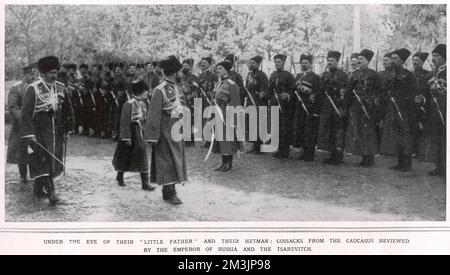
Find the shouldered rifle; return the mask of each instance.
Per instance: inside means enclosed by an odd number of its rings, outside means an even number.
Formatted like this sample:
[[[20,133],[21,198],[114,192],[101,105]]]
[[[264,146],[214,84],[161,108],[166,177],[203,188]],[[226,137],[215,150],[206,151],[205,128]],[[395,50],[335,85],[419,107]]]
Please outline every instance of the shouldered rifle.
[[[112,98],[114,101],[116,106],[119,107],[119,104],[117,99],[114,93],[112,92],[114,91],[109,91],[109,93],[110,93]]]
[[[436,111],[438,112],[441,122],[445,128],[445,122],[444,117],[441,110],[439,105],[437,101],[437,99],[431,90],[430,88],[430,94],[434,103],[436,107]],[[433,81],[437,89],[444,89],[439,83],[436,78],[435,76],[433,80]]]
[[[275,86],[275,88],[273,90],[274,95],[279,107],[280,107],[280,112],[283,113],[281,103],[279,98],[277,92],[276,88],[278,84],[278,77],[276,77]]]
[[[301,98],[297,91],[298,90],[294,90],[294,92],[301,105],[305,112],[306,112],[307,116],[310,116],[310,114],[304,102]]]

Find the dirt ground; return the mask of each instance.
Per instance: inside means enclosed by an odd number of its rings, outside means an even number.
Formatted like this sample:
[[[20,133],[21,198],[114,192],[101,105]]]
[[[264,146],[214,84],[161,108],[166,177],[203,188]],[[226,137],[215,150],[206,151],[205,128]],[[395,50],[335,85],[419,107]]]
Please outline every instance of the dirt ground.
[[[20,186],[16,165],[6,164],[5,179],[6,222],[57,222],[62,221],[101,222],[152,221],[402,221],[445,220],[446,198],[445,179],[436,177],[428,177],[425,173],[433,168],[433,164],[414,161],[412,172],[403,173],[387,170],[396,160],[391,157],[377,157],[376,166],[370,169],[353,167],[360,160],[355,157],[346,157],[344,165],[338,167],[325,165],[319,162],[307,163],[295,159],[279,160],[268,154],[259,155],[243,154],[235,161],[233,170],[228,173],[216,172],[212,169],[219,165],[220,157],[214,154],[206,163],[202,161],[208,151],[197,144],[195,148],[186,148],[189,182],[182,186],[178,186],[178,193],[184,204],[176,207],[162,201],[160,186],[153,192],[141,190],[139,174],[125,174],[126,187],[120,187],[115,182],[115,172],[111,163],[116,145],[114,141],[76,136],[72,136],[68,143],[67,174],[56,179],[57,193],[64,203],[55,207],[49,207],[47,200],[36,200],[32,193],[32,183]],[[325,155],[318,155],[319,160]]]

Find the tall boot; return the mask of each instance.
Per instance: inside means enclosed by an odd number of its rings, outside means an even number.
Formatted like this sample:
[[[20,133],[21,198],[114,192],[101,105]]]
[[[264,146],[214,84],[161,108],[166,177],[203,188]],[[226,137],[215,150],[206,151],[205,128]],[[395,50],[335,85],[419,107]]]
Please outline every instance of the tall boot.
[[[404,172],[410,171],[411,170],[412,162],[412,157],[410,156],[403,156],[403,163],[400,169],[399,170],[399,171]]]
[[[315,149],[314,147],[307,147],[304,152],[304,155],[303,160],[306,162],[314,161]]]
[[[400,170],[402,168],[404,160],[403,159],[403,155],[399,155],[398,157],[397,164],[393,166],[392,166],[388,169],[393,170]]]
[[[183,203],[182,202],[177,196],[176,190],[175,188],[175,184],[170,184],[172,185],[167,185],[163,186],[163,199],[170,203],[174,205],[178,205]]]
[[[226,172],[231,170],[232,168],[233,155],[227,155],[229,156],[225,156],[226,162],[226,163],[222,169],[223,170],[219,170],[222,172]]]
[[[333,163],[334,162],[336,158],[336,154],[337,154],[335,150],[332,150],[330,153],[330,157],[326,159],[323,160],[322,163],[329,164]]]
[[[34,194],[37,199],[45,198],[47,197],[47,193],[44,190],[44,184],[45,184],[42,177],[38,178],[36,178],[34,182]]]
[[[261,144],[259,142],[255,142],[253,143],[254,145],[253,153],[257,155],[260,154],[261,154]]]
[[[48,177],[46,183],[48,195],[49,202],[51,206],[54,206],[57,202],[58,204],[59,200],[56,195],[55,192],[54,183],[52,178]]]
[[[438,156],[436,163],[435,161],[436,168],[433,170],[428,172],[428,175],[431,176],[445,176],[445,169],[442,161],[440,156]]]
[[[164,185],[162,188],[162,194],[163,200],[167,200],[165,201],[169,200],[169,192],[170,194],[169,190],[169,188],[170,190],[169,185]]]
[[[367,163],[367,157],[366,155],[362,155],[362,158],[361,163],[360,161],[357,165],[357,167],[365,167]]]
[[[343,150],[338,149],[336,152],[334,162],[333,160],[332,164],[337,165],[342,164],[343,162],[344,155]]]
[[[375,164],[374,160],[374,156],[372,155],[366,155],[366,163],[361,167],[367,168],[371,167]]]
[[[21,184],[27,184],[27,169],[28,171],[27,166],[26,164],[20,164],[18,165],[19,169],[20,179]]]
[[[226,160],[226,156],[225,155],[221,155],[221,157],[222,161],[220,166],[217,168],[213,170],[218,171],[219,171],[223,169],[225,165]]]
[[[154,187],[149,184],[148,173],[140,173],[142,185],[142,189],[144,190],[151,191],[155,190],[155,187]]]
[[[117,173],[116,180],[119,186],[126,186],[124,182],[124,172],[122,172],[118,171]]]

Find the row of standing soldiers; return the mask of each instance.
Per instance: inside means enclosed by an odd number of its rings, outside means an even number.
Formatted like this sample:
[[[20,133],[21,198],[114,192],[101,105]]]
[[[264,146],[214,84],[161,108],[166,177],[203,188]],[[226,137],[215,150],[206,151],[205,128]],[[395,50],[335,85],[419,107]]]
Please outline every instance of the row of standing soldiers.
[[[317,150],[330,151],[330,157],[323,162],[331,164],[343,163],[344,152],[363,156],[359,166],[370,167],[374,165],[374,156],[378,154],[398,156],[398,162],[392,169],[407,171],[411,169],[412,158],[415,154],[422,160],[435,162],[437,168],[429,174],[445,176],[446,160],[446,44],[438,44],[432,52],[432,73],[422,68],[430,55],[420,52],[413,55],[414,72],[403,67],[411,52],[403,48],[385,54],[383,58],[384,71],[378,72],[368,68],[374,53],[367,49],[352,55],[353,70],[349,75],[337,67],[341,54],[336,51],[330,51],[327,56],[327,70],[320,76],[312,72],[313,60],[312,55],[301,55],[300,61],[302,72],[295,77],[283,68],[287,57],[281,54],[274,56],[275,70],[269,77],[260,69],[262,57],[257,55],[248,61],[249,72],[245,80],[233,69],[237,58],[231,54],[224,59],[233,65],[228,74],[231,81],[239,86],[241,105],[280,106],[280,143],[275,157],[288,159],[291,146],[304,149],[300,158],[306,161],[313,161]],[[119,139],[120,120],[122,107],[132,96],[130,85],[141,79],[153,90],[163,80],[164,74],[157,61],[145,64],[129,65],[126,72],[123,63],[91,66],[70,64],[63,65],[58,78],[67,88],[74,115],[73,133]],[[211,57],[203,57],[199,63],[201,71],[199,77],[192,73],[194,61],[188,58],[182,62],[183,72],[179,85],[193,116],[193,98],[202,98],[204,109],[213,98],[215,87],[220,81],[214,69]],[[27,76],[22,83],[11,90],[8,101],[10,113],[15,117],[19,110],[25,88],[31,81]],[[22,180],[26,180],[26,161],[15,153],[18,145],[10,144],[8,148],[8,162],[18,163]],[[259,154],[262,143],[259,139],[253,143],[254,152]],[[24,75],[29,75],[32,68],[27,67]],[[186,146],[193,146],[193,141],[187,141]],[[13,128],[11,135],[18,135]]]
[[[374,55],[373,51],[366,49],[352,55],[352,72],[348,74],[337,67],[342,54],[337,51],[330,51],[327,56],[327,70],[320,76],[312,72],[313,60],[312,55],[301,55],[300,61],[302,72],[295,77],[283,68],[287,57],[281,54],[274,56],[275,70],[268,78],[260,68],[262,57],[256,56],[248,61],[249,72],[245,81],[239,73],[232,69],[229,78],[239,86],[241,105],[280,106],[280,144],[275,157],[288,158],[290,147],[303,148],[304,153],[299,157],[305,161],[313,161],[317,149],[330,152],[330,157],[324,163],[339,164],[343,162],[344,152],[363,156],[359,166],[370,167],[374,165],[374,156],[378,154],[398,156],[398,163],[392,169],[404,171],[410,170],[413,155],[423,160],[436,162],[436,169],[431,174],[443,175],[445,171],[445,143],[446,89],[445,44],[440,44],[433,51],[434,73],[422,68],[428,57],[428,53],[420,52],[413,55],[414,71],[410,72],[404,68],[404,63],[410,56],[411,52],[403,48],[385,54],[383,58],[384,71],[376,72],[368,67]],[[80,79],[75,78],[76,67],[73,63],[65,66],[67,73],[61,73],[61,79],[68,87],[75,113],[75,134],[82,125],[83,134],[118,138],[121,108],[130,98],[130,83],[140,78],[153,90],[161,80],[164,75],[156,62],[128,66],[126,73],[123,64],[109,64],[105,66],[95,65],[89,70],[86,64],[79,65]],[[194,59],[183,60],[183,74],[180,85],[192,114],[194,99],[200,97],[205,108],[211,100],[218,78],[209,56],[200,60],[201,75],[197,76],[192,73]],[[238,58],[231,54],[224,58],[234,66]],[[254,144],[254,152],[259,153],[262,142],[258,140]],[[187,141],[186,146],[193,146],[193,141]]]
[[[300,61],[302,72],[295,77],[283,68],[287,57],[282,54],[274,55],[275,71],[268,77],[260,69],[262,56],[255,56],[248,61],[249,72],[245,81],[239,73],[231,69],[228,77],[239,86],[241,105],[280,106],[280,143],[275,158],[288,158],[291,146],[303,149],[303,154],[299,157],[305,161],[314,161],[316,150],[328,151],[331,156],[322,162],[330,164],[342,164],[345,152],[362,157],[359,167],[372,167],[375,163],[375,155],[379,154],[397,156],[398,162],[391,169],[405,172],[411,170],[413,156],[422,160],[435,162],[436,168],[429,174],[444,176],[446,167],[446,44],[438,44],[432,52],[432,71],[427,71],[422,67],[429,57],[429,53],[419,52],[412,55],[413,71],[407,70],[403,65],[411,55],[409,50],[402,48],[385,54],[383,58],[384,70],[380,72],[370,69],[369,65],[374,55],[373,51],[366,49],[352,55],[353,71],[349,74],[338,68],[341,55],[338,51],[330,51],[327,56],[327,70],[320,76],[312,72],[313,60],[312,55],[301,55]],[[214,86],[218,80],[211,68],[211,59],[203,58],[200,62],[202,73],[199,78],[191,73],[193,61],[187,59],[182,82],[187,99],[199,96],[207,98],[214,93]],[[259,140],[254,143],[253,151],[259,154],[262,142]],[[224,59],[234,65],[237,59],[232,53]],[[187,100],[189,106],[193,108],[192,101]]]

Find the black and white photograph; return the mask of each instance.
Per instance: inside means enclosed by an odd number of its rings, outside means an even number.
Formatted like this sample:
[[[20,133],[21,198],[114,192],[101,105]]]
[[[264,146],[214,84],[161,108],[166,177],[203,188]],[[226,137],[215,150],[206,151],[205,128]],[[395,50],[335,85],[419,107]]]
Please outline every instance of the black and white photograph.
[[[447,194],[446,181],[446,76],[447,4],[281,4],[155,4],[145,0],[141,5],[104,5],[8,4],[4,6],[4,218],[7,223],[90,222],[411,222],[446,221]]]

